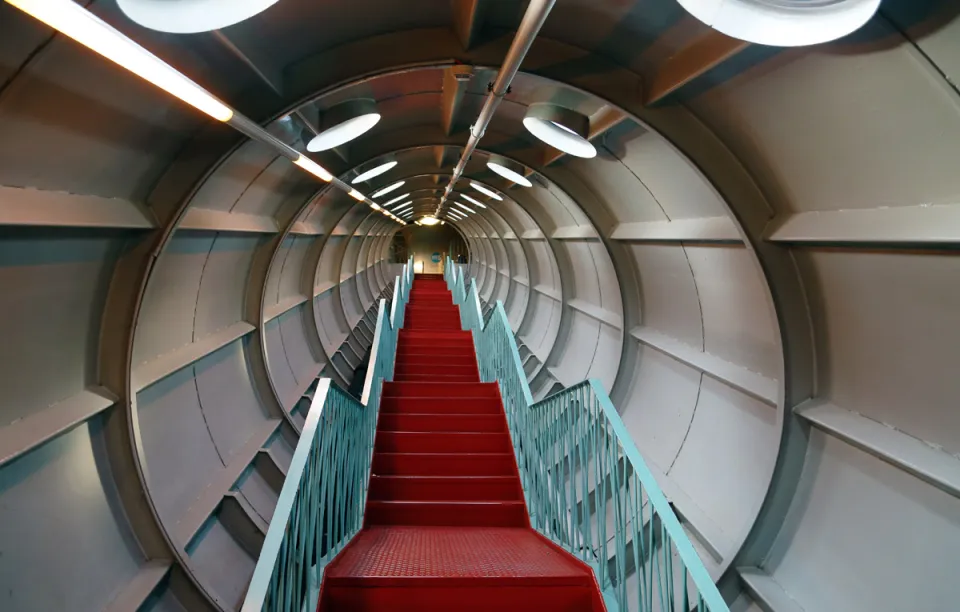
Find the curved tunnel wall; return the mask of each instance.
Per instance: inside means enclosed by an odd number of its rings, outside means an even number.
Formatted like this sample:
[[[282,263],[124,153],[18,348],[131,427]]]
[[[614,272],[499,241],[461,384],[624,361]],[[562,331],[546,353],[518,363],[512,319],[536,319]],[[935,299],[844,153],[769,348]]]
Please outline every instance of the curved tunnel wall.
[[[643,107],[635,97],[644,82],[621,56],[581,73],[557,68],[595,43],[571,33],[571,3],[553,16],[466,174],[507,196],[460,223],[482,298],[504,302],[537,398],[588,376],[602,380],[714,578],[722,578],[741,609],[765,609],[784,595],[804,609],[891,610],[947,608],[958,593],[945,568],[956,566],[960,524],[955,367],[959,360],[956,232],[958,93],[943,76],[956,72],[955,25],[916,31],[903,27],[895,10],[874,20],[864,36],[808,50],[753,55],[708,73],[664,107]],[[49,32],[3,4],[0,74],[0,293],[3,408],[0,432],[0,573],[10,609],[126,609],[233,608],[241,597],[294,446],[305,401],[318,374],[347,383],[362,351],[352,333],[396,274],[389,257],[394,224],[368,215],[343,194],[320,189],[253,143],[245,143]],[[479,67],[497,65],[507,43],[498,40],[464,51],[450,32],[412,30],[388,35],[395,53],[320,72],[308,90],[331,102],[371,83],[333,87],[376,72],[375,86],[391,92],[380,133],[353,147],[343,171],[386,154],[404,154],[398,173],[447,176],[455,159],[435,158],[436,145],[457,151],[458,142],[439,129],[444,63],[452,56]],[[545,162],[517,125],[538,88],[560,86],[591,115],[613,108],[627,117],[598,140],[597,159]],[[126,25],[108,2],[93,7],[160,54],[189,66],[226,99],[242,99],[257,79],[241,70],[217,71],[203,51]],[[512,188],[482,167],[486,150],[509,156],[537,172],[533,189]],[[477,79],[459,114],[476,116],[485,81]],[[290,143],[298,140],[271,118],[284,108],[256,115]],[[426,10],[415,27],[434,28],[445,17]],[[491,23],[512,23],[495,10]]]

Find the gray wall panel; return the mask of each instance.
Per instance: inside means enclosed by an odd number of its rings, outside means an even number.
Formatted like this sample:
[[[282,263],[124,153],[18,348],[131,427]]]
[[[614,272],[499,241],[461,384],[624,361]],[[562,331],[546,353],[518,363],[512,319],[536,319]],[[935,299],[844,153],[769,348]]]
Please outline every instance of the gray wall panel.
[[[94,419],[0,469],[0,573],[4,587],[0,597],[0,608],[7,610],[100,610],[109,602],[114,592],[123,587],[138,571],[143,556],[125,525],[125,519],[116,499],[103,446],[101,420]]]
[[[193,368],[196,373],[195,383],[206,426],[209,430],[209,434],[225,463],[229,463],[233,456],[255,432],[259,430],[267,419],[267,414],[258,399],[250,377],[249,367],[245,355],[245,340],[239,340],[232,343],[201,360]]]
[[[179,371],[140,392],[137,397],[140,424],[150,488],[161,519],[168,525],[174,525],[203,491],[212,479],[223,467],[224,463],[211,438],[199,401],[193,366]]]

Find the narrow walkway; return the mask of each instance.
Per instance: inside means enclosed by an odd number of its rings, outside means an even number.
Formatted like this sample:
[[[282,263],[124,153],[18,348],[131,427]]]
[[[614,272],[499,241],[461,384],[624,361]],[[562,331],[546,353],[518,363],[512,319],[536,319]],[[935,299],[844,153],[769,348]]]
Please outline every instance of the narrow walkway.
[[[320,611],[450,610],[503,612],[507,610],[598,611],[603,610],[591,571],[530,529],[497,383],[480,383],[471,334],[460,330],[459,312],[440,275],[418,275],[414,283],[399,340],[394,381],[384,385],[364,528],[326,570],[320,604]]]

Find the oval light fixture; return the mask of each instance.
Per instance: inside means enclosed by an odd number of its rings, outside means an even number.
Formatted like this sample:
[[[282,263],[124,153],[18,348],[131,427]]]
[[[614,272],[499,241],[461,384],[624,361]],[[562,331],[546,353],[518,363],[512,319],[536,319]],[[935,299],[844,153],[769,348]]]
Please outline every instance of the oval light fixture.
[[[583,158],[594,158],[597,153],[595,148],[587,139],[589,132],[589,119],[585,116],[574,111],[550,104],[540,103],[529,106],[523,122],[526,129],[534,136],[548,145],[570,155]]]
[[[375,101],[371,99],[356,99],[343,102],[332,107],[323,113],[323,130],[309,141],[307,145],[307,151],[315,152],[327,150],[337,147],[358,137],[372,128],[379,121],[381,116],[377,110]]]
[[[438,224],[441,221],[435,217],[431,216],[424,216],[419,219],[419,223],[426,226],[433,226]]]
[[[532,187],[532,182],[527,178],[509,167],[505,161],[499,158],[493,158],[487,162],[487,167],[492,171],[502,177],[516,184],[526,187]]]
[[[854,32],[871,19],[878,9],[881,0],[678,0],[679,4],[698,20],[726,35],[753,43],[781,47],[790,47],[811,45],[832,41]]]
[[[383,204],[385,206],[389,206],[406,198],[410,196],[412,194],[409,193],[398,196]]]
[[[503,200],[502,196],[482,185],[476,182],[471,181],[471,185],[474,189],[487,196],[499,201]]]
[[[471,213],[475,214],[476,211],[465,205],[459,202],[454,202],[454,204],[469,213]]]
[[[231,0],[227,2],[220,0],[117,0],[118,6],[128,18],[140,25],[150,29],[164,32],[182,34],[203,32],[221,29],[240,22],[254,16],[275,4],[279,0]]]
[[[401,180],[385,187],[375,192],[370,198],[376,198],[391,192],[401,187],[406,181]]]
[[[357,184],[372,179],[385,173],[395,167],[399,163],[396,161],[390,161],[375,167],[360,174],[351,181],[351,184]]]
[[[459,194],[461,197],[469,202],[478,206],[482,208],[486,208],[486,205],[482,203],[474,198],[466,194]]]

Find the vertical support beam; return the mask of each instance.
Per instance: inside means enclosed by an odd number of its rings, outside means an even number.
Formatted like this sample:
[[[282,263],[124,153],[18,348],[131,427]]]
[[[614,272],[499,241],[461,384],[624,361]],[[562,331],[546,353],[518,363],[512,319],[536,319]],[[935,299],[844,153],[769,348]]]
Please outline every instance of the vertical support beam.
[[[664,62],[651,80],[645,99],[645,105],[651,105],[745,49],[750,43],[724,35],[716,30],[710,30],[689,45],[681,49]]]
[[[479,31],[482,27],[489,0],[452,0],[452,8],[454,29],[464,49],[469,50],[477,41]]]
[[[451,135],[455,130],[458,112],[468,85],[473,75],[473,67],[464,65],[453,65],[444,69],[441,102],[441,121],[444,132],[447,136]]]

